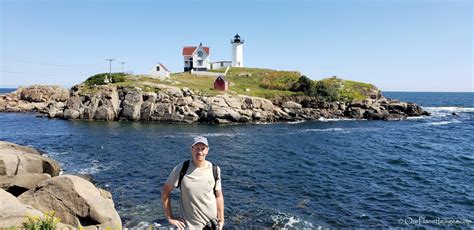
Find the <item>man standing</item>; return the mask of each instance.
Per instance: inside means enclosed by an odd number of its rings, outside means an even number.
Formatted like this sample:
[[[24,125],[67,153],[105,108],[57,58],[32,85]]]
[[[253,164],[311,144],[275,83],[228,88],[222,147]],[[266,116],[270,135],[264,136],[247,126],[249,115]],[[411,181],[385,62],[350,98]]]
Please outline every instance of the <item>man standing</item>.
[[[208,140],[202,136],[194,137],[194,141],[191,147],[192,156],[192,160],[187,162],[181,163],[174,168],[163,187],[161,196],[166,217],[169,223],[179,229],[185,229],[186,227],[191,230],[196,229],[202,229],[213,220],[217,222],[218,228],[222,229],[224,222],[224,201],[221,186],[220,171],[219,167],[213,167],[212,163],[205,159],[209,150]],[[172,212],[170,194],[175,187],[180,187],[180,206],[181,218],[175,217]]]

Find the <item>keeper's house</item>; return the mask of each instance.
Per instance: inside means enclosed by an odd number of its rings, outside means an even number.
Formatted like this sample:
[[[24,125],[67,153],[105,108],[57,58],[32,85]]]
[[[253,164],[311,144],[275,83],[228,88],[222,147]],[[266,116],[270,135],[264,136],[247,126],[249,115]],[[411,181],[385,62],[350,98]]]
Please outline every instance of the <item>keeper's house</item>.
[[[183,47],[183,51],[182,53],[184,60],[184,71],[207,71],[210,67],[209,59],[210,51],[209,47],[203,47],[201,42],[198,47],[194,46],[187,46]]]
[[[161,63],[157,63],[152,69],[150,75],[152,77],[159,78],[163,79],[168,78],[170,77],[170,73],[172,73]]]

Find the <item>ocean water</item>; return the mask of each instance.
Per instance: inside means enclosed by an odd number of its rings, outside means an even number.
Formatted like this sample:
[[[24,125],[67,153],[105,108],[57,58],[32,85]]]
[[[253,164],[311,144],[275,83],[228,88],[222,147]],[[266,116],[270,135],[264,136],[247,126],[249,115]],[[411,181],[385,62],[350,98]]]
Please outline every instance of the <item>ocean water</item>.
[[[16,88],[0,88],[0,94],[3,94],[12,92],[16,90]]]
[[[386,96],[417,103],[432,113],[431,117],[412,118],[405,121],[324,120],[320,121],[254,125],[228,125],[224,126],[163,124],[140,122],[93,122],[57,120],[37,117],[33,114],[0,113],[0,140],[13,142],[37,148],[60,162],[65,173],[82,173],[91,174],[99,187],[105,188],[112,192],[116,207],[126,227],[146,226],[150,224],[167,226],[160,199],[161,187],[174,166],[190,157],[190,145],[194,136],[201,134],[208,137],[210,145],[208,159],[221,167],[225,200],[226,228],[254,229],[273,228],[299,229],[324,227],[341,228],[414,228],[418,227],[437,228],[474,228],[474,93],[413,93],[387,92]],[[178,191],[172,194],[174,207],[177,207]]]

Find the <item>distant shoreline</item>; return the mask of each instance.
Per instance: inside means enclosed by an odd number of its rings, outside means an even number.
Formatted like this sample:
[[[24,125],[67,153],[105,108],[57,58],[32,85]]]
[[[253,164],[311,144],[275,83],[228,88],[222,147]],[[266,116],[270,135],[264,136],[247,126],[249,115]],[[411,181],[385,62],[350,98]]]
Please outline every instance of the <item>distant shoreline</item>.
[[[10,93],[16,90],[18,88],[0,88],[0,94]]]

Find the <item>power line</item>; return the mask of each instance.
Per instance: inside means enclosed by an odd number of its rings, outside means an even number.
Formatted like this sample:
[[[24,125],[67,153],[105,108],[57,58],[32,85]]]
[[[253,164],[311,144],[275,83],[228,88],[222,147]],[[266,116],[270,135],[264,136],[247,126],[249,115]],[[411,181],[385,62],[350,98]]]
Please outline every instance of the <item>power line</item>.
[[[0,72],[15,74],[27,75],[38,76],[51,76],[51,74],[37,74],[29,73],[19,72],[4,70],[0,70]]]
[[[119,62],[122,66],[122,73],[124,73],[124,64],[127,62]]]
[[[18,59],[17,60],[6,58],[0,57],[0,60],[7,62],[15,62],[32,64],[37,65],[48,66],[64,68],[81,68],[84,66],[98,66],[103,64],[98,62],[94,63],[87,63],[71,65],[47,63],[48,62],[40,62],[23,59],[24,60]]]
[[[105,83],[111,82],[112,81],[111,74],[111,65],[112,61],[115,61],[115,59],[106,59],[106,61],[109,61],[109,75],[107,79],[107,76],[104,80]]]

